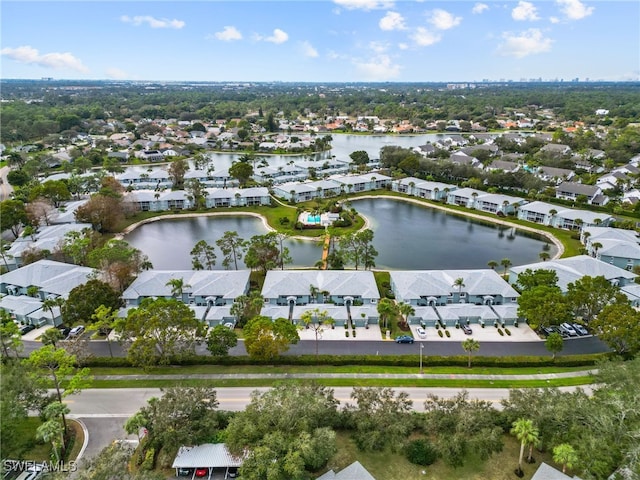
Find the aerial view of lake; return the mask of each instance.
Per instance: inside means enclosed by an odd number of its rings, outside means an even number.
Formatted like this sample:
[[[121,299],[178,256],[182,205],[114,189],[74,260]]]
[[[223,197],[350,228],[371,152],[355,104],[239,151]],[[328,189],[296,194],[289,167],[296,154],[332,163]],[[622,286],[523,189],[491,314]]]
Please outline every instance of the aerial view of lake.
[[[376,260],[377,268],[400,270],[487,268],[487,262],[494,260],[498,262],[503,258],[509,258],[515,266],[538,261],[545,242],[527,233],[510,228],[483,223],[406,202],[378,198],[352,201],[352,206],[369,219],[374,235],[374,245],[379,254]],[[244,239],[266,233],[264,225],[258,218],[247,216],[223,216],[163,220],[143,225],[125,237],[128,242],[145,253],[156,269],[191,269],[191,250],[197,241],[205,239],[211,246],[227,231],[235,231]],[[304,267],[313,267],[321,257],[321,245],[317,241],[289,240],[287,244],[294,262],[287,268]],[[218,259],[215,269],[222,269],[222,254],[215,246]],[[553,256],[556,248],[551,244],[548,253]],[[239,268],[245,268],[244,262],[240,262]]]

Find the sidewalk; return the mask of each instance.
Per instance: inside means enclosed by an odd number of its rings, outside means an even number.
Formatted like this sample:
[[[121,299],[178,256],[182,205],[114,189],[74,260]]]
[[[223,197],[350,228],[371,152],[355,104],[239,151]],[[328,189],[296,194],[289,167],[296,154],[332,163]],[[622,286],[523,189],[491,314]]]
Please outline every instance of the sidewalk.
[[[370,374],[348,373],[310,373],[238,374],[188,374],[184,375],[176,374],[156,375],[152,374],[146,375],[97,375],[92,378],[98,380],[168,380],[201,379],[221,380],[230,379],[292,379],[296,378],[303,379],[325,379],[329,378],[336,379],[442,379],[449,380],[453,379],[476,380],[547,380],[565,378],[585,377],[597,373],[596,369],[590,370],[544,374],[504,375],[470,374],[458,374],[454,373],[446,374]]]

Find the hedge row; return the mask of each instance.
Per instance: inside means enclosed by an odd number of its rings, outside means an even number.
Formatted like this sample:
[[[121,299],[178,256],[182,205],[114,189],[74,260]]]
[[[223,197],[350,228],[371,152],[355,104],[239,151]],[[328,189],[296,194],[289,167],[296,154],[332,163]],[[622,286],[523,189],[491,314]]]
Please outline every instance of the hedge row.
[[[175,361],[171,365],[221,365],[225,366],[270,365],[301,365],[356,366],[364,365],[410,367],[414,367],[420,355],[410,355],[384,356],[368,355],[354,356],[322,355],[317,359],[313,355],[295,356],[283,356],[267,361],[254,360],[246,356],[232,356],[220,358],[209,356],[199,356]],[[524,356],[492,357],[474,356],[473,365],[479,367],[502,367],[506,368],[551,366],[566,367],[594,366],[600,361],[612,357],[607,353],[600,354],[557,356],[554,361],[550,356]],[[468,359],[466,355],[457,356],[423,356],[423,363],[427,366],[467,366]],[[95,357],[87,360],[83,365],[89,367],[130,367],[132,363],[126,358]]]

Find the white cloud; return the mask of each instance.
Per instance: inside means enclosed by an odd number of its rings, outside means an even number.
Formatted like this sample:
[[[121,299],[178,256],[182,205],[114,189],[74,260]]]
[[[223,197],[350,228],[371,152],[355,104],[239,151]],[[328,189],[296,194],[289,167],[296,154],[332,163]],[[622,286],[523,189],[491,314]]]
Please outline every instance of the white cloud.
[[[120,80],[130,79],[131,77],[128,73],[118,68],[112,67],[106,69],[106,76],[111,79]]]
[[[389,44],[381,42],[375,41],[373,41],[369,43],[369,48],[375,52],[375,53],[379,54],[387,52],[389,48]]]
[[[151,16],[137,16],[131,17],[124,15],[120,17],[121,21],[125,23],[129,23],[135,26],[139,26],[143,24],[147,24],[152,28],[162,28],[181,29],[186,25],[184,21],[175,19],[170,20],[168,19],[158,19]]]
[[[517,6],[512,10],[512,18],[517,21],[532,21],[539,20],[540,18],[537,13],[537,9],[532,3],[525,1],[519,1]]]
[[[0,50],[0,54],[18,62],[37,65],[43,67],[57,69],[69,69],[85,73],[90,70],[78,59],[72,54],[68,52],[61,53],[55,52],[44,54],[40,54],[38,50],[30,46],[22,46],[15,48],[6,47]]]
[[[506,31],[502,36],[504,41],[498,48],[498,53],[504,56],[512,56],[518,58],[522,58],[529,55],[542,53],[550,51],[553,41],[549,38],[545,38],[539,29],[529,29],[517,35]]]
[[[259,41],[263,41],[270,42],[276,44],[281,44],[287,41],[289,37],[287,33],[280,29],[274,29],[273,34],[270,36],[264,37],[258,34],[255,35],[255,40]]]
[[[423,27],[418,27],[414,33],[409,37],[419,46],[429,46],[439,42],[441,40],[441,36],[439,34],[430,31]]]
[[[463,18],[453,16],[452,14],[444,10],[440,9],[436,9],[432,11],[428,20],[436,29],[441,30],[447,30],[456,26],[460,24]]]
[[[334,3],[348,10],[363,10],[367,11],[381,9],[388,9],[393,8],[394,2],[390,0],[334,0]]]
[[[553,16],[549,18],[550,23],[555,24],[559,23],[560,21],[560,19],[554,16]]]
[[[399,42],[398,47],[400,50],[405,50],[409,49],[409,45],[408,45],[405,43],[400,43]]]
[[[304,56],[307,57],[311,58],[315,58],[319,56],[318,52],[308,41],[304,41],[300,43],[302,50]]]
[[[559,6],[561,11],[568,19],[573,20],[579,20],[591,15],[595,9],[594,7],[588,7],[583,4],[580,0],[556,0],[556,4]]]
[[[472,13],[475,14],[480,14],[489,9],[489,7],[487,4],[481,3],[476,3],[472,9]]]
[[[365,81],[383,81],[395,79],[399,76],[401,68],[399,65],[393,63],[391,59],[388,55],[379,55],[366,62],[360,62],[356,60],[353,62]]]
[[[232,41],[241,40],[243,37],[240,31],[233,26],[225,26],[223,30],[218,32],[214,32],[214,37],[219,40],[228,42]]]
[[[389,11],[379,22],[380,29],[385,31],[402,30],[406,29],[404,17],[400,13]]]

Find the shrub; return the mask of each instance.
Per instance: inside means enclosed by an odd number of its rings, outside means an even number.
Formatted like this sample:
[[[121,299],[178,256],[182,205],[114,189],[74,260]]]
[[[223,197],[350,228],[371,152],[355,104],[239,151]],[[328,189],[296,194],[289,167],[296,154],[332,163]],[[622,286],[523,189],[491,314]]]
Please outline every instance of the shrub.
[[[460,326],[456,321],[455,328],[458,329],[460,328]]]
[[[436,330],[439,330],[440,326],[439,323],[436,323],[435,326]]]
[[[450,339],[450,331],[446,330],[445,333],[448,339],[449,337]]]
[[[345,337],[348,338],[349,336],[349,331],[347,331],[349,330],[345,331]]]
[[[500,336],[504,336],[504,333],[502,329],[500,328],[498,328],[498,334],[499,332]]]
[[[154,469],[155,448],[150,448],[146,451],[144,460],[141,465],[140,467],[143,471],[144,470],[150,471]]]
[[[514,321],[514,325],[512,325],[516,328],[518,328],[518,321]]]
[[[510,336],[511,334],[510,330],[507,328],[504,329],[504,330],[507,335]]]
[[[482,323],[481,324],[481,328],[485,328],[485,326],[484,322]]]
[[[356,335],[356,331],[354,328],[352,331],[352,335],[355,339]]]
[[[494,321],[494,326],[495,328],[499,328],[499,325],[497,321],[495,323]]]
[[[438,330],[438,334],[441,338],[443,337],[443,333],[442,330]]]
[[[426,439],[418,439],[410,442],[406,450],[406,454],[407,458],[411,463],[424,466],[428,466],[434,463],[437,459],[438,455],[436,450],[432,444]]]

